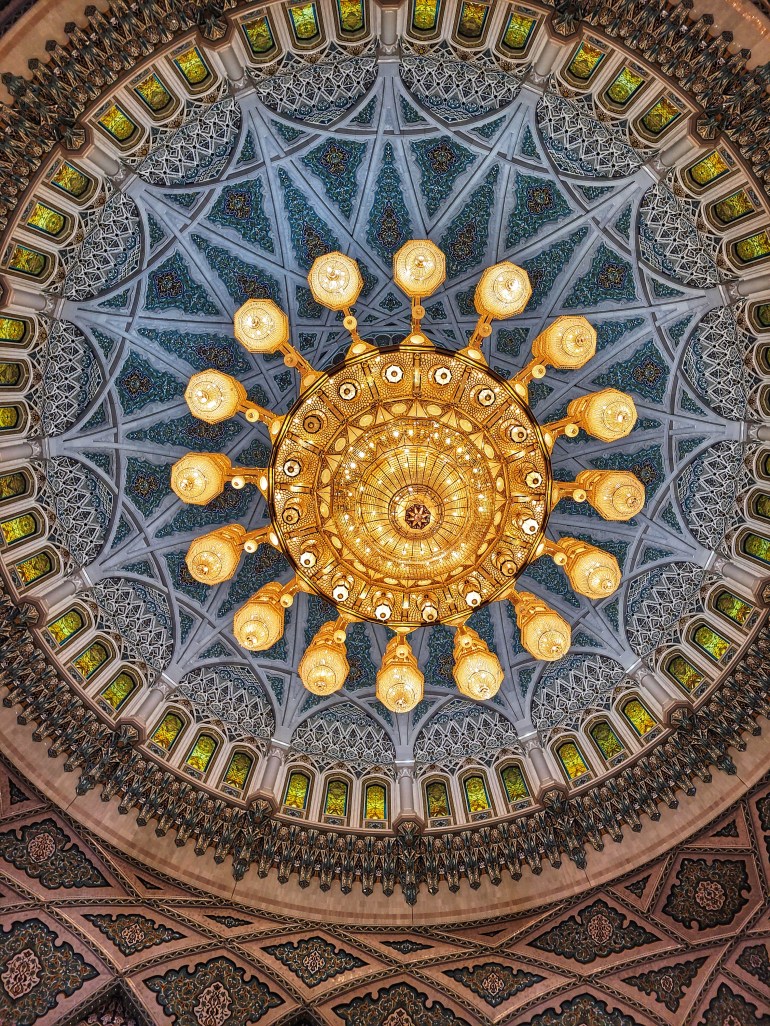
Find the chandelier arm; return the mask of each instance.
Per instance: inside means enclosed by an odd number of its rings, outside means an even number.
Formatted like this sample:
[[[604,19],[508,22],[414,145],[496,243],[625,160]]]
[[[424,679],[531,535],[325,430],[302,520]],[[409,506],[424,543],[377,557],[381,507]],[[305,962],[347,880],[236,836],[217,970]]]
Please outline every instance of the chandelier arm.
[[[556,441],[561,437],[575,438],[579,432],[580,426],[569,417],[566,417],[559,420],[543,425],[542,429],[545,443],[551,452]]]
[[[239,407],[239,412],[243,412],[248,423],[256,423],[261,422],[267,426],[271,437],[276,437],[279,433],[285,417],[277,414],[249,400]]]

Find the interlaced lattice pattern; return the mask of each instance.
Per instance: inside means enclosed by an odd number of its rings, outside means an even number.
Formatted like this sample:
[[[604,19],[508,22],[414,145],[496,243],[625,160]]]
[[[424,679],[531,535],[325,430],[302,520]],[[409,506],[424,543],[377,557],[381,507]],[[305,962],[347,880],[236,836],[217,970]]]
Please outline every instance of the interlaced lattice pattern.
[[[613,659],[600,655],[585,656],[569,656],[545,672],[541,678],[532,705],[532,721],[540,731],[559,726],[576,726],[585,710],[607,707],[609,697],[624,675],[623,667]]]
[[[472,756],[485,764],[491,761],[502,748],[520,752],[518,735],[513,725],[501,714],[490,708],[460,699],[453,699],[430,722],[419,734],[414,745],[415,761],[425,763],[439,762],[443,765]]]
[[[48,334],[43,365],[43,379],[39,389],[38,406],[40,410],[43,429],[46,435],[53,436],[61,434],[74,423],[98,392],[103,382],[102,374],[90,344],[84,334],[74,325],[66,321],[55,321]]]
[[[715,549],[723,538],[735,505],[735,498],[741,473],[743,448],[739,441],[725,441],[710,444],[684,471],[677,482],[677,495],[689,529],[693,536],[705,546]]]
[[[704,575],[704,569],[693,562],[675,562],[665,566],[656,568],[636,578],[629,586],[626,605],[626,632],[630,646],[637,655],[643,656],[651,652],[659,645],[664,631],[681,617],[693,611],[699,600],[699,591]]]
[[[113,504],[113,495],[109,488],[91,472],[77,461],[65,456],[55,456],[46,463],[47,484],[42,499],[55,512],[57,533],[62,543],[78,566],[85,567],[95,561],[103,546]]]
[[[490,55],[479,55],[474,62],[457,61],[450,53],[434,53],[428,56],[406,54],[402,58],[399,66],[402,82],[422,104],[447,123],[456,123],[489,113],[510,103],[518,93],[526,68],[512,74],[499,70]]]
[[[274,112],[317,125],[328,125],[335,121],[359,99],[374,83],[377,73],[376,57],[366,54],[361,56],[322,61],[310,66],[292,56],[285,58],[278,73],[257,79],[256,92],[261,102]]]
[[[235,98],[226,98],[210,105],[196,107],[194,113],[185,124],[155,147],[136,169],[137,175],[152,184],[166,186],[197,183],[211,181],[218,177],[227,161],[237,136],[241,118],[241,112]]]
[[[724,306],[705,315],[690,339],[683,363],[684,372],[695,388],[714,410],[729,419],[736,420],[742,419],[746,411],[747,391],[747,373],[742,359],[747,346],[746,336],[739,329],[732,311]]]
[[[719,284],[719,275],[716,266],[702,238],[680,202],[667,186],[658,181],[646,193],[640,206],[639,217],[639,234],[641,253],[649,263],[663,273],[685,284],[706,288]]]
[[[209,666],[193,670],[181,679],[175,693],[189,703],[198,721],[209,722],[213,719],[221,723],[230,740],[270,738],[274,730],[275,722],[271,707],[260,684],[251,670],[243,666]]]
[[[642,159],[631,147],[588,113],[583,104],[569,100],[552,93],[546,93],[537,104],[537,120],[549,152],[557,167],[567,173],[590,177],[616,178],[633,174],[641,165]]]
[[[92,590],[93,596],[101,609],[104,625],[115,631],[131,643],[148,665],[157,671],[165,669],[171,658],[174,644],[171,635],[171,619],[167,598],[158,590],[140,583],[119,578],[108,578],[95,583]]]
[[[344,702],[332,710],[325,710],[310,717],[296,728],[291,740],[292,748],[297,752],[362,764],[392,764],[395,758],[395,748],[384,730],[366,713],[351,703]]]
[[[79,300],[91,297],[101,290],[115,285],[138,269],[140,254],[139,214],[135,203],[129,196],[117,191],[107,200],[94,227],[79,247],[62,253],[62,260],[67,270],[62,294],[68,299]]]

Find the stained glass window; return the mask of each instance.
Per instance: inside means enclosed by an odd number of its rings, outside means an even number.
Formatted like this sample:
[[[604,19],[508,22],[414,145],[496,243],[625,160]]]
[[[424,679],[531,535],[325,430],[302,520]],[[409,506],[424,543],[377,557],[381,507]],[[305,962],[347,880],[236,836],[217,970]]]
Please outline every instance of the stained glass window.
[[[468,812],[472,814],[490,809],[490,804],[486,784],[483,777],[475,775],[465,778],[463,785]]]
[[[446,784],[443,781],[435,780],[428,783],[425,789],[428,818],[450,817],[450,809],[449,798]]]
[[[385,820],[387,813],[387,800],[385,787],[381,784],[368,784],[365,790],[365,820]]]
[[[283,805],[291,809],[304,810],[306,806],[309,794],[310,781],[308,775],[294,770],[290,775],[286,788]]]
[[[57,647],[61,647],[85,628],[85,620],[78,609],[74,608],[69,610],[47,625],[46,630],[51,639]]]
[[[751,506],[753,514],[760,519],[770,521],[770,495],[763,493],[758,493],[753,496]]]
[[[510,765],[503,768],[500,774],[507,800],[512,803],[520,801],[529,798],[529,790],[523,773],[521,769],[518,765]]]
[[[560,761],[569,780],[575,780],[590,772],[582,754],[575,743],[570,741],[564,743],[558,747],[557,754]]]
[[[100,693],[99,698],[110,707],[116,711],[122,707],[137,687],[137,683],[133,676],[122,670]]]
[[[14,569],[19,582],[23,586],[27,586],[51,574],[54,570],[54,562],[48,552],[44,551],[27,558],[15,564]]]
[[[716,219],[723,224],[729,224],[753,213],[756,208],[747,190],[742,188],[712,205],[711,210]]]
[[[464,0],[461,6],[457,32],[460,37],[473,40],[481,37],[489,11],[488,5],[468,0]]]
[[[584,40],[579,46],[567,67],[567,71],[575,78],[581,81],[588,81],[596,71],[606,55],[604,51]]]
[[[337,0],[337,10],[340,29],[341,33],[360,33],[365,28],[365,17],[364,0]]]
[[[253,758],[244,752],[236,752],[232,756],[222,781],[223,784],[239,791],[244,791],[254,761]]]
[[[201,774],[205,773],[219,745],[218,740],[211,735],[206,733],[201,733],[197,738],[185,761],[185,766]]]
[[[641,118],[641,123],[650,134],[656,136],[661,134],[679,118],[682,112],[672,98],[665,96],[659,99]]]
[[[742,552],[751,557],[765,564],[770,565],[770,540],[752,533],[747,533],[741,538],[740,547]]]
[[[734,247],[735,254],[742,263],[747,264],[763,259],[770,256],[770,232],[766,229],[745,238],[737,242]]]
[[[413,0],[412,28],[419,32],[430,32],[436,30],[440,8],[440,0]]]
[[[27,333],[28,327],[28,322],[22,319],[6,316],[0,316],[0,341],[17,343],[23,341]]]
[[[726,154],[716,149],[690,167],[687,173],[693,182],[700,187],[705,187],[732,171],[732,162]]]
[[[93,676],[109,659],[111,654],[105,645],[97,640],[81,653],[72,663],[72,668],[82,679],[86,680]]]
[[[137,125],[125,111],[117,104],[113,104],[98,118],[98,124],[117,141],[123,143],[129,140],[137,130]]]
[[[24,496],[29,492],[29,480],[26,475],[22,472],[17,471],[0,476],[0,502],[4,502]]]
[[[608,761],[625,751],[625,747],[607,721],[599,721],[590,728],[590,734],[604,759]]]
[[[14,362],[0,361],[0,388],[11,387],[18,385],[22,377],[23,367],[20,363]]]
[[[348,797],[349,790],[347,782],[343,780],[336,779],[328,782],[324,802],[324,815],[342,818],[347,817]]]
[[[626,106],[646,81],[644,75],[626,64],[620,71],[606,90],[605,95],[611,102],[620,107]]]
[[[738,625],[742,627],[746,626],[749,622],[755,607],[751,604],[728,591],[721,591],[717,597],[715,603],[715,607],[718,611]]]
[[[18,426],[21,418],[21,412],[19,407],[15,405],[0,405],[0,431],[8,431],[12,430]]]
[[[62,161],[55,169],[49,179],[50,184],[73,197],[79,199],[89,190],[93,183],[92,179],[73,164],[67,161]]]
[[[157,74],[153,72],[139,82],[134,88],[134,92],[145,105],[153,112],[160,112],[166,108],[172,103],[173,97]]]
[[[47,269],[49,258],[43,253],[20,244],[12,244],[7,253],[6,264],[9,270],[37,278],[41,277]]]
[[[642,737],[651,731],[656,726],[656,722],[647,709],[639,699],[632,699],[624,705],[622,710],[624,715],[639,736]]]
[[[756,306],[753,311],[753,315],[756,320],[758,325],[762,328],[770,328],[770,303],[764,303]]]
[[[306,3],[289,7],[289,15],[292,28],[297,41],[301,43],[306,43],[316,38],[320,31],[315,3]]]
[[[31,513],[26,513],[0,522],[0,530],[4,542],[8,547],[35,535],[39,529],[38,521],[35,515]]]
[[[197,46],[193,46],[174,57],[174,64],[190,86],[201,86],[211,75],[210,69]]]
[[[502,39],[503,46],[514,51],[521,51],[525,50],[529,42],[537,22],[536,18],[520,12],[514,11],[509,17]]]
[[[726,657],[731,647],[730,642],[709,626],[703,625],[699,625],[692,634],[692,639],[693,643],[715,661],[720,662]]]
[[[241,26],[252,53],[256,56],[260,56],[272,50],[276,46],[271,26],[267,16],[262,16],[241,24]]]
[[[163,718],[150,739],[153,744],[168,752],[172,749],[178,738],[184,726],[184,721],[175,713],[169,712]]]
[[[670,659],[666,666],[666,670],[679,685],[689,692],[693,691],[701,684],[704,679],[704,675],[683,656],[678,655]]]
[[[25,220],[25,225],[52,237],[58,237],[63,231],[67,224],[67,219],[64,214],[41,202],[35,200],[27,214]]]

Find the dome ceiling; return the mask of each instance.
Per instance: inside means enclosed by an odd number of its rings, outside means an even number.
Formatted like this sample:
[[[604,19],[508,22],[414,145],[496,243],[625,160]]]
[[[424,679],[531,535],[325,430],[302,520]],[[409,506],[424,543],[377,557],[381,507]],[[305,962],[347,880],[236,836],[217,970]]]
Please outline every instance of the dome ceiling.
[[[45,164],[61,181],[34,185],[39,211],[25,202],[5,257],[8,309],[4,354],[9,396],[23,391],[30,425],[6,450],[16,476],[28,465],[27,491],[7,481],[4,563],[10,600],[28,602],[17,625],[47,644],[47,659],[90,711],[146,768],[147,793],[134,760],[106,789],[161,816],[149,782],[173,781],[178,792],[283,824],[308,819],[336,830],[391,830],[398,818],[440,831],[484,820],[537,816],[545,794],[555,806],[584,784],[582,814],[593,808],[590,787],[621,770],[638,783],[668,766],[675,778],[650,784],[649,806],[714,760],[729,768],[726,744],[700,735],[734,701],[733,731],[742,729],[762,702],[738,660],[761,623],[763,522],[770,514],[751,489],[764,472],[761,342],[764,213],[762,202],[733,157],[686,137],[687,101],[607,42],[567,40],[548,78],[531,70],[546,42],[542,11],[518,60],[492,45],[509,26],[499,11],[472,59],[467,60],[447,12],[441,41],[403,37],[401,61],[379,60],[367,32],[353,48],[324,42],[308,60],[276,17],[269,30],[288,52],[227,88],[227,57],[198,45],[207,89],[194,93],[189,45],[157,58],[86,115],[96,147],[68,153],[72,174],[88,176],[82,206],[63,193],[60,161]],[[356,312],[362,337],[381,346],[400,341],[409,328],[409,302],[392,283],[392,255],[409,238],[431,238],[447,254],[447,282],[426,304],[425,332],[441,347],[460,348],[474,327],[473,290],[484,266],[508,258],[527,268],[535,293],[522,316],[497,324],[485,350],[490,365],[507,379],[521,368],[536,334],[559,313],[584,314],[598,331],[598,354],[580,372],[556,373],[530,387],[530,403],[540,423],[562,416],[569,400],[603,386],[631,392],[640,414],[633,434],[610,450],[583,435],[557,444],[553,473],[563,481],[594,467],[632,470],[648,489],[645,511],[627,524],[607,523],[586,506],[563,501],[550,520],[551,535],[580,537],[615,554],[624,573],[620,591],[598,605],[573,594],[559,568],[542,558],[521,579],[573,624],[573,651],[552,667],[534,663],[518,643],[512,608],[505,602],[476,612],[469,622],[499,656],[506,678],[495,700],[476,704],[457,698],[451,674],[452,632],[445,627],[415,633],[412,643],[426,678],[425,698],[411,714],[393,716],[374,697],[374,675],[390,633],[361,623],[347,632],[351,672],[344,690],[324,700],[305,691],[295,671],[305,647],[333,609],[302,594],[287,616],[285,637],[266,653],[246,653],[232,638],[232,612],[265,582],[292,576],[283,557],[270,549],[246,558],[234,579],[211,590],[191,579],[183,562],[187,546],[207,528],[238,521],[252,531],[268,522],[258,489],[231,490],[206,507],[183,507],[168,487],[171,463],[188,450],[224,452],[238,465],[264,466],[269,451],[265,429],[239,420],[208,426],[190,417],[182,395],[191,373],[213,366],[239,377],[252,400],[283,414],[295,400],[297,379],[279,358],[253,358],[232,340],[232,312],[249,297],[270,297],[289,313],[293,344],[317,368],[335,362],[349,346],[340,318],[314,303],[305,278],[315,256],[337,248],[359,260],[365,284]],[[140,91],[177,109],[153,123],[140,104]],[[609,818],[580,826],[571,852],[613,825]],[[31,341],[26,355],[11,347],[10,334],[26,318]],[[713,167],[733,182],[712,194],[697,191]],[[640,790],[617,820],[636,821],[645,801]],[[61,751],[81,742],[60,717]],[[81,778],[83,791],[107,776],[101,770]],[[186,835],[206,828],[194,814]]]

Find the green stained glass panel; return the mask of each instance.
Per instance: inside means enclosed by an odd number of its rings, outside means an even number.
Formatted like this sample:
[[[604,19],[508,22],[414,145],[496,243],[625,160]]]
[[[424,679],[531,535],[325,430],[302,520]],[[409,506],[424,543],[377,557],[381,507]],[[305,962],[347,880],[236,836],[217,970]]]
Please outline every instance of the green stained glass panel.
[[[364,18],[365,14],[363,0],[337,0],[337,9],[341,33],[356,33],[362,31],[365,23]]]
[[[529,791],[522,771],[517,765],[511,765],[504,768],[501,772],[501,779],[505,790],[506,796],[509,802],[517,802],[529,797]]]
[[[229,764],[223,779],[224,784],[241,791],[245,788],[247,780],[253,764],[253,759],[247,754],[243,752],[237,752],[232,757]]]
[[[14,362],[10,362],[0,361],[0,387],[12,387],[18,385],[21,378],[23,369],[21,364]]]
[[[681,116],[681,109],[668,97],[663,96],[642,116],[641,122],[649,133],[656,136],[663,133],[671,124]]]
[[[770,256],[770,233],[766,229],[741,240],[735,244],[735,252],[737,256],[742,263],[750,263]]]
[[[702,673],[687,660],[682,656],[677,656],[668,662],[667,668],[668,672],[674,679],[678,683],[687,691],[693,691],[700,685],[704,678]]]
[[[327,785],[324,803],[324,815],[344,818],[347,814],[348,794],[348,785],[345,781],[339,780],[332,780]]]
[[[656,722],[644,705],[637,699],[633,699],[627,702],[623,708],[623,713],[639,736],[644,736],[656,726]]]
[[[36,200],[26,218],[26,225],[52,237],[56,237],[61,234],[66,224],[66,218],[62,213]]]
[[[744,188],[717,202],[711,207],[716,218],[723,224],[729,224],[751,214],[755,211],[755,207],[748,193]]]
[[[446,784],[442,781],[432,781],[426,785],[426,795],[428,818],[447,817],[450,815],[450,810],[448,794]]]
[[[294,771],[290,776],[287,785],[283,804],[287,807],[299,810],[305,810],[309,792],[309,779],[305,774]]]
[[[172,101],[172,96],[157,74],[151,73],[134,87],[134,92],[151,111],[156,112],[164,110]]]
[[[29,487],[29,483],[25,474],[21,472],[14,472],[0,476],[0,501],[6,501],[26,495]]]
[[[569,64],[567,69],[570,74],[581,81],[588,81],[596,71],[606,55],[604,51],[587,42],[581,43]]]
[[[770,328],[770,303],[759,304],[755,309],[754,315],[759,325],[763,328]]]
[[[696,163],[689,169],[688,173],[693,182],[702,187],[709,185],[726,174],[733,168],[721,151],[714,150]]]
[[[49,180],[52,185],[75,198],[80,198],[87,192],[92,183],[92,179],[74,165],[67,161],[63,161],[56,169]]]
[[[466,802],[469,813],[475,813],[488,810],[490,806],[486,785],[482,777],[478,776],[470,776],[465,779],[463,784]]]
[[[754,610],[754,606],[728,591],[721,591],[716,600],[715,608],[721,613],[740,626],[745,626],[749,621]]]
[[[590,728],[590,734],[600,751],[605,760],[610,760],[624,751],[624,746],[610,725],[606,721],[601,721]]]
[[[420,32],[425,32],[432,31],[437,27],[438,16],[440,5],[440,0],[414,0],[412,23],[412,28]]]
[[[137,130],[137,125],[119,105],[114,104],[103,113],[98,122],[111,136],[119,142],[127,142]]]
[[[10,342],[21,342],[25,337],[27,330],[27,323],[21,319],[4,316],[0,318],[0,340]]]
[[[458,28],[458,35],[467,39],[477,39],[481,37],[489,10],[488,5],[474,2],[470,0],[464,0],[461,6]]]
[[[316,7],[315,3],[308,3],[289,7],[289,14],[293,31],[298,42],[307,42],[319,36],[319,27]]]
[[[61,647],[84,628],[85,624],[82,616],[77,609],[71,609],[60,616],[47,626],[46,630],[52,640],[57,647]]]
[[[505,47],[514,51],[521,51],[526,48],[536,25],[536,19],[518,12],[514,12],[509,17],[503,37],[502,42]]]
[[[32,277],[40,277],[45,271],[48,260],[45,254],[23,245],[17,244],[12,247],[7,262],[7,268]]]
[[[763,494],[756,495],[753,500],[753,510],[755,515],[761,519],[770,521],[770,495],[762,493]]]
[[[19,407],[15,406],[0,406],[0,431],[10,431],[18,425],[20,417]]]
[[[744,553],[766,564],[770,565],[770,539],[759,536],[753,533],[749,533],[742,538],[741,544],[741,548]]]
[[[166,751],[170,751],[177,739],[184,726],[182,719],[177,715],[173,713],[167,713],[153,734],[150,740],[160,748]]]
[[[262,16],[246,22],[242,23],[242,29],[253,54],[259,56],[269,52],[275,47],[275,43],[271,27],[267,16]]]
[[[384,786],[379,784],[371,784],[366,787],[365,796],[365,818],[368,820],[382,820],[386,819],[386,791]]]
[[[110,656],[108,649],[101,642],[95,642],[73,661],[72,666],[83,679],[87,679],[94,675],[108,660]]]
[[[218,741],[210,735],[204,733],[199,736],[185,761],[185,765],[198,772],[205,773],[218,747]]]
[[[3,540],[6,545],[12,545],[17,543],[34,535],[38,529],[38,523],[36,518],[33,514],[27,513],[0,522],[0,530]]]
[[[588,767],[582,755],[577,746],[574,742],[566,742],[558,748],[557,753],[567,775],[569,780],[574,780],[589,772]]]
[[[53,562],[50,556],[47,552],[41,552],[25,559],[15,564],[14,569],[19,580],[23,586],[27,586],[44,577],[51,573],[54,568]]]
[[[645,82],[645,77],[628,66],[624,66],[606,90],[606,96],[614,103],[619,106],[626,106]]]
[[[135,679],[129,674],[125,672],[121,672],[117,677],[100,692],[100,698],[108,704],[112,709],[117,710],[123,705],[134,691],[137,685]]]
[[[210,70],[197,47],[195,45],[174,58],[174,63],[188,83],[193,86],[202,85],[210,76]]]

